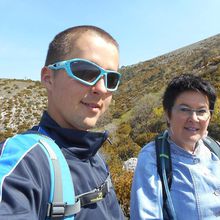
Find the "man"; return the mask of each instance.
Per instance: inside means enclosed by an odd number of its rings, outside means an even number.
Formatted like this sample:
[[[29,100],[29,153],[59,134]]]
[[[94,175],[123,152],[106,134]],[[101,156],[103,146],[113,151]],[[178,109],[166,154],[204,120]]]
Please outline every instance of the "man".
[[[102,29],[92,26],[77,26],[66,30],[58,34],[50,44],[49,47],[45,65],[42,69],[41,74],[41,80],[47,91],[48,97],[48,106],[42,117],[39,125],[34,127],[32,131],[41,133],[49,137],[54,140],[61,150],[67,161],[71,174],[74,186],[76,196],[98,189],[105,183],[108,176],[108,170],[105,163],[97,152],[107,138],[107,132],[92,132],[88,130],[94,128],[98,119],[108,108],[112,98],[112,92],[116,90],[118,86],[120,78],[120,74],[116,72],[119,65],[119,51],[117,42],[107,33]],[[50,194],[50,171],[47,159],[41,148],[35,147],[26,154],[1,182],[0,207],[0,220],[12,219],[42,220],[47,218],[47,206]],[[97,202],[86,203],[85,205],[81,204],[81,209],[75,216],[75,220],[80,219],[84,220],[89,219],[99,220],[110,219],[125,219],[119,205],[113,188],[111,186],[106,195]],[[4,150],[4,146],[0,148],[0,152]]]

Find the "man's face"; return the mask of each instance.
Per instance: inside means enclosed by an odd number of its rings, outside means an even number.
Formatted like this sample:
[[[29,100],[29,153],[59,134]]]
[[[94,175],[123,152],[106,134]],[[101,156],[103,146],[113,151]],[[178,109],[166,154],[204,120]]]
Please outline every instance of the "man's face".
[[[64,69],[58,70],[56,75],[54,76],[52,70],[46,69],[50,74],[50,84],[46,83],[46,85],[48,92],[48,114],[62,127],[83,130],[87,130],[93,128],[99,118],[108,108],[112,98],[112,93],[106,90],[103,77],[93,86],[87,86],[75,80],[67,75]],[[117,71],[119,64],[119,55],[116,46],[96,35],[91,33],[87,33],[78,39],[71,53],[66,58],[66,60],[74,58],[81,58],[89,60],[95,63],[105,69]],[[43,70],[42,72],[42,80],[43,78]]]

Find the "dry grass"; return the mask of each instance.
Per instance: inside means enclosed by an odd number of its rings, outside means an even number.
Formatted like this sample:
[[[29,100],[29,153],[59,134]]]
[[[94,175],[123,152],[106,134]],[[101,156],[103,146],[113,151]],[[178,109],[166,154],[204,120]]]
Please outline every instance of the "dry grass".
[[[1,108],[0,113],[0,141],[7,137],[12,135],[18,132],[21,132],[29,128],[38,123],[43,110],[46,106],[46,94],[45,89],[41,86],[40,82],[27,80],[16,80],[0,79],[0,104]]]

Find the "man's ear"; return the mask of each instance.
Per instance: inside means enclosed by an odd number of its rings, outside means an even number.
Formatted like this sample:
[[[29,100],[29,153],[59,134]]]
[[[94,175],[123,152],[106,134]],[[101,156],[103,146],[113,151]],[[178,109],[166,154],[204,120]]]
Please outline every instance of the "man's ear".
[[[45,66],[44,66],[41,71],[41,82],[46,89],[49,90],[50,90],[53,80],[54,76],[53,75],[53,71],[47,67]]]

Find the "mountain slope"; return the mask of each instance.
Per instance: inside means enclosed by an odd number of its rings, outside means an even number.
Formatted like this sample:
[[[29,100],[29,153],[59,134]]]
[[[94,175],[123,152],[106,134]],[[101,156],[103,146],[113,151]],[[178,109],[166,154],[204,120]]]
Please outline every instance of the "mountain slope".
[[[147,61],[138,63],[130,66],[122,67],[120,71],[123,75],[121,84],[118,91],[113,96],[114,100],[109,111],[99,124],[100,128],[104,126],[117,131],[117,125],[123,122],[132,121],[132,127],[139,127],[131,118],[141,121],[149,112],[152,107],[159,106],[160,102],[160,98],[166,84],[171,78],[181,73],[193,73],[204,77],[212,82],[219,93],[220,85],[220,72],[219,68],[220,62],[220,34],[188,46],[179,49]],[[39,82],[27,80],[14,80],[0,79],[0,98],[1,110],[0,121],[1,137],[4,133],[9,134],[14,133],[18,130],[20,131],[37,123],[41,115],[42,110],[46,108],[46,93],[44,88],[42,88]],[[142,109],[142,105],[145,110]]]

